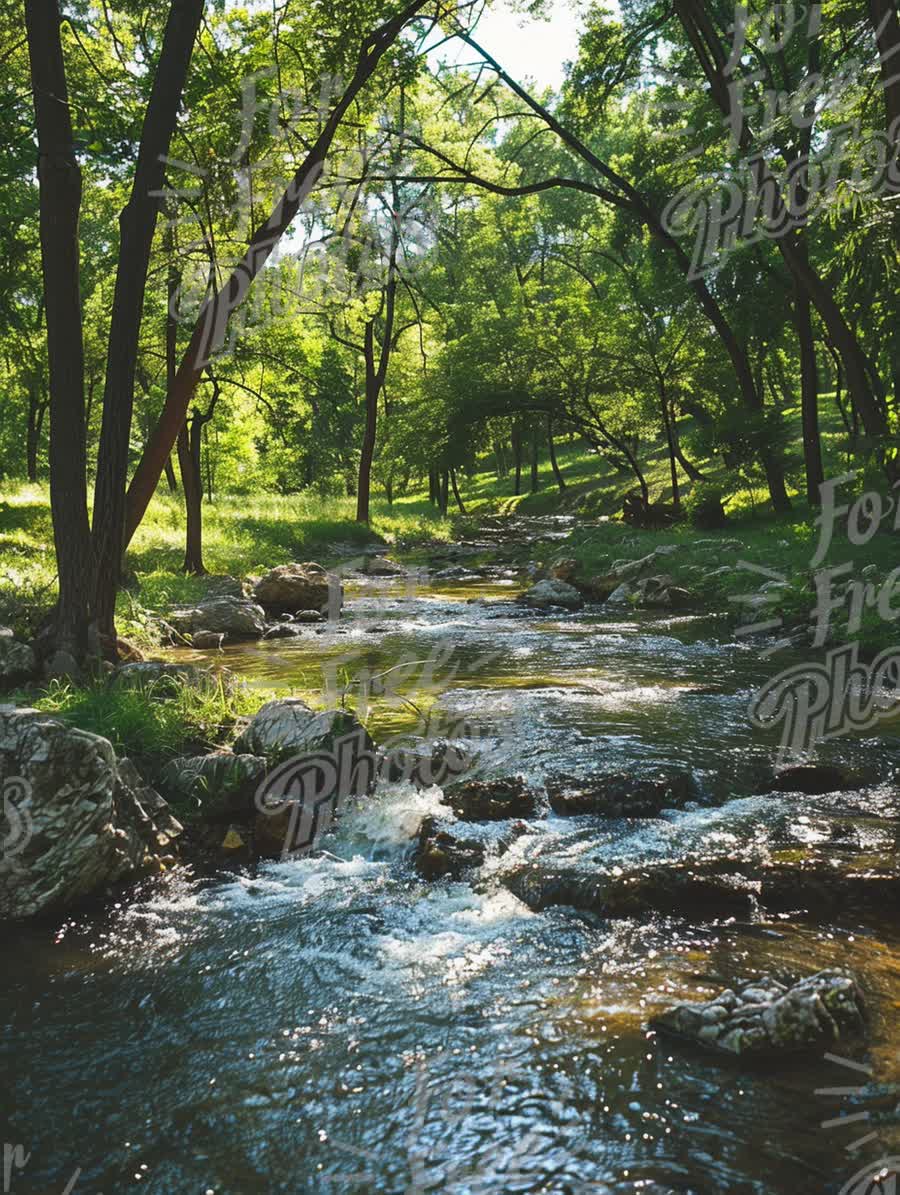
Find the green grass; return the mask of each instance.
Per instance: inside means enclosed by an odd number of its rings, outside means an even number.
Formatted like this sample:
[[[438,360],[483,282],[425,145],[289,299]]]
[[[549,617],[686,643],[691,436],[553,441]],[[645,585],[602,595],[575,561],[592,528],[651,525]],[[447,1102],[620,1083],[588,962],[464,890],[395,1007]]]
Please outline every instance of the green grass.
[[[221,496],[203,506],[205,566],[211,574],[255,575],[288,561],[315,559],[327,566],[346,558],[347,553],[374,542],[385,546],[425,539],[450,539],[451,521],[442,518],[419,493],[396,501],[390,509],[384,500],[374,500],[371,529],[355,521],[355,499],[304,494],[292,496],[256,495]],[[0,496],[0,622],[26,637],[33,635],[42,616],[51,610],[55,588],[55,564],[48,486],[7,482]],[[157,494],[129,550],[125,565],[137,582],[120,594],[117,620],[120,632],[144,645],[152,645],[153,628],[148,613],[162,611],[176,603],[196,600],[206,591],[203,579],[183,575],[184,536],[183,507],[180,495]]]
[[[84,686],[52,681],[46,688],[13,694],[14,700],[60,718],[72,725],[107,738],[118,754],[145,759],[165,759],[177,754],[188,743],[210,749],[229,740],[240,716],[253,714],[270,695],[238,685],[232,689],[222,683],[199,687],[186,683],[175,683],[168,677],[164,687],[132,689],[97,681]]]

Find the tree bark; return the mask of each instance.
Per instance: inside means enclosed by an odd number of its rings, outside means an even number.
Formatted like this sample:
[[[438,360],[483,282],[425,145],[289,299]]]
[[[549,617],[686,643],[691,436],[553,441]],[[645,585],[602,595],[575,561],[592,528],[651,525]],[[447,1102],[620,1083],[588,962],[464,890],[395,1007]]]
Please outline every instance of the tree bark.
[[[514,495],[520,495],[521,491],[521,481],[523,458],[523,450],[521,429],[518,424],[514,424],[511,435],[512,449],[514,460],[515,481],[514,486]]]
[[[322,131],[267,220],[254,233],[243,258],[224,285],[203,305],[158,421],[152,432],[128,490],[126,506],[125,539],[126,547],[142,519],[176,439],[203,370],[213,354],[223,346],[231,313],[241,304],[250,286],[319,179],[329,150],[344,115],[371,77],[383,56],[406,26],[426,4],[428,0],[414,0],[403,11],[374,31],[363,43],[354,75],[324,125]]]
[[[39,399],[39,383],[37,378],[31,378],[28,387],[28,405],[26,435],[26,469],[27,477],[30,482],[36,482],[38,478],[38,459],[41,435],[47,404],[46,399]]]
[[[25,14],[38,145],[39,221],[48,346],[50,430],[49,451],[51,507],[59,584],[55,631],[57,646],[80,660],[86,653],[89,610],[90,531],[87,508],[84,367],[78,231],[81,197],[81,174],[75,152],[60,32],[60,15],[57,0],[25,0]]]
[[[117,270],[110,325],[103,404],[103,415],[96,472],[92,534],[94,554],[93,615],[102,634],[114,635],[114,609],[124,546],[125,498],[138,345],[149,261],[165,177],[165,165],[205,0],[172,0],[143,125],[134,179],[129,199],[119,218],[120,231]]]

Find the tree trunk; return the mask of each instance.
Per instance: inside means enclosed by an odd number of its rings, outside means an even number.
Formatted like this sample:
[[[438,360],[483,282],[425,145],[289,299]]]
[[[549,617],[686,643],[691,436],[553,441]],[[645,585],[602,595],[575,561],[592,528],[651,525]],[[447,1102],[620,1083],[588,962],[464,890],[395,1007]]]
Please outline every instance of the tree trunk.
[[[26,438],[26,467],[27,477],[30,482],[36,482],[38,478],[38,458],[41,434],[44,416],[46,409],[46,401],[39,401],[38,396],[39,392],[37,379],[33,379],[29,382],[28,391],[28,404]]]
[[[102,421],[94,494],[93,539],[95,563],[93,614],[102,633],[115,637],[114,610],[124,546],[125,500],[138,345],[149,261],[165,177],[165,165],[205,0],[172,0],[144,119],[135,174],[129,199],[119,218],[120,231],[117,268],[109,334]],[[161,465],[169,459],[171,444]]]
[[[559,490],[562,494],[566,487],[566,483],[558,464],[555,448],[553,428],[553,416],[548,414],[546,427],[548,448],[550,461],[553,474]]]
[[[87,507],[83,337],[80,286],[78,227],[81,197],[81,174],[75,153],[60,33],[60,14],[56,0],[25,0],[25,14],[39,154],[40,237],[49,365],[50,440],[49,444],[50,494],[59,587],[55,631],[57,646],[81,660],[87,649],[91,548]]]
[[[531,445],[531,465],[530,488],[531,493],[535,493],[539,490],[538,449],[538,430],[536,425],[532,430]]]
[[[449,473],[452,491],[460,513],[466,515],[466,510],[460,495],[455,469],[451,469]]]
[[[174,494],[178,492],[178,486],[171,455],[167,459],[164,467],[164,471],[168,488],[170,494]]]
[[[201,462],[201,425],[197,422],[196,414],[180,431],[177,442],[177,449],[185,502],[186,522],[185,555],[182,568],[186,574],[203,575],[206,571],[203,563],[202,544],[202,485]]]
[[[895,0],[867,0],[871,23],[876,35],[880,62],[888,133],[893,135],[892,139],[895,149],[900,145],[900,25]]]
[[[518,425],[514,425],[511,433],[512,449],[514,460],[515,481],[514,486],[514,495],[520,495],[521,491],[521,479],[523,459],[523,450],[521,430]]]
[[[821,485],[824,481],[818,406],[818,395],[819,389],[816,356],[810,305],[807,294],[798,286],[795,293],[794,316],[800,351],[801,381],[801,404],[804,458],[806,478],[806,496],[811,507],[820,506]]]
[[[370,517],[370,496],[371,474],[376,438],[379,389],[375,362],[374,321],[368,320],[365,329],[365,427],[360,457],[357,491],[356,521],[368,524]]]
[[[439,493],[439,507],[441,515],[446,517],[448,510],[449,486],[449,471],[444,471],[440,474]]]
[[[203,370],[213,354],[224,345],[230,314],[241,304],[250,286],[319,179],[330,147],[343,117],[376,69],[381,59],[405,27],[425,5],[428,0],[414,0],[404,10],[375,30],[363,43],[353,77],[329,116],[319,136],[265,223],[256,230],[242,259],[223,286],[203,305],[158,421],[150,436],[128,490],[126,509],[125,540],[126,546],[141,521],[158,482],[167,456],[171,452]]]
[[[661,375],[658,380],[662,418],[669,459],[673,506],[676,512],[680,512],[680,495],[677,471],[677,461],[671,414],[667,390],[664,379]]]

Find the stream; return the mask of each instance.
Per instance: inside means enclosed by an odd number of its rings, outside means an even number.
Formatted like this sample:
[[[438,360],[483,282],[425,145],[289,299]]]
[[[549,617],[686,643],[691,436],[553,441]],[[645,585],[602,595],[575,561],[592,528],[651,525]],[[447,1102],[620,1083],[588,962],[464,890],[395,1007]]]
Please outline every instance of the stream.
[[[880,1137],[849,1150],[871,1127],[834,1123],[852,1104],[816,1090],[859,1085],[867,1065],[880,1083],[900,1078],[900,935],[896,922],[816,924],[784,916],[699,923],[666,917],[609,920],[561,906],[533,913],[493,876],[491,859],[471,883],[422,881],[410,864],[412,841],[422,817],[440,810],[441,791],[386,784],[347,815],[316,857],[199,877],[186,865],[105,910],[6,935],[6,975],[2,991],[5,1139],[31,1154],[6,1191],[60,1193],[110,1195],[132,1190],[164,1195],[329,1192],[569,1193],[839,1193],[867,1161],[892,1152]],[[672,812],[648,822],[550,817],[534,823],[514,849],[529,859],[585,857],[612,865],[713,849],[766,850],[777,833],[802,842],[817,834],[818,798],[755,795],[774,757],[774,742],[747,720],[751,694],[791,657],[769,660],[714,619],[590,606],[576,614],[544,614],[515,605],[512,579],[434,582],[401,578],[350,583],[342,619],[297,638],[176,656],[222,662],[253,684],[307,694],[328,686],[353,692],[360,674],[394,678],[373,700],[367,721],[377,742],[437,725],[481,739],[490,774],[520,772],[536,784],[555,771],[626,770],[653,763],[688,768],[715,808]],[[704,999],[735,980],[769,970],[808,973],[833,964],[857,971],[874,1010],[870,1041],[844,1061],[818,1057],[752,1066],[674,1046],[645,1027],[650,1014],[683,998]],[[818,756],[873,772],[872,801],[893,799],[898,739],[884,731],[828,743]],[[870,850],[883,846],[883,826],[872,824]]]

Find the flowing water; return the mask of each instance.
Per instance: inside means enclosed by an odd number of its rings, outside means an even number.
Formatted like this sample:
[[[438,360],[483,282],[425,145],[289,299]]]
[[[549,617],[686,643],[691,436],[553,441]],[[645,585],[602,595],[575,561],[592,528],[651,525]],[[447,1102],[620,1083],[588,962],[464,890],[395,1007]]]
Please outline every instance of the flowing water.
[[[848,1149],[874,1130],[861,1119],[829,1124],[854,1107],[851,1097],[815,1092],[865,1083],[864,1064],[884,1083],[898,1078],[900,1038],[896,1026],[900,937],[888,924],[806,924],[785,918],[695,923],[667,918],[610,921],[561,907],[534,914],[497,881],[491,859],[471,883],[424,883],[410,866],[411,841],[423,816],[440,808],[440,792],[394,784],[351,812],[318,857],[201,877],[185,866],[131,900],[49,929],[24,930],[6,938],[4,1100],[10,1102],[6,1139],[31,1153],[26,1168],[12,1167],[11,1191],[62,1192],[75,1175],[75,1194],[140,1190],[161,1195],[329,1192],[652,1192],[838,1193],[860,1168],[889,1149],[880,1135]],[[552,771],[617,770],[659,762],[689,768],[718,809],[667,813],[653,823],[544,819],[515,845],[524,858],[582,858],[610,865],[708,850],[766,850],[772,841],[814,842],[829,799],[753,796],[773,757],[773,741],[750,727],[746,707],[755,688],[788,660],[766,661],[715,622],[593,609],[563,617],[524,612],[510,601],[510,582],[479,582],[441,588],[401,581],[358,583],[338,626],[311,629],[300,638],[225,650],[225,662],[253,683],[306,693],[325,685],[360,703],[360,676],[375,677],[369,722],[377,739],[434,727],[481,737],[494,772],[523,772],[536,782]],[[870,1044],[842,1062],[822,1057],[755,1068],[672,1046],[645,1027],[652,1012],[682,997],[703,998],[736,979],[774,968],[806,973],[828,965],[851,966],[863,979],[874,1012]],[[883,732],[831,743],[820,755],[869,770],[883,782],[870,792],[889,812],[861,822],[869,851],[888,849],[896,739]]]

